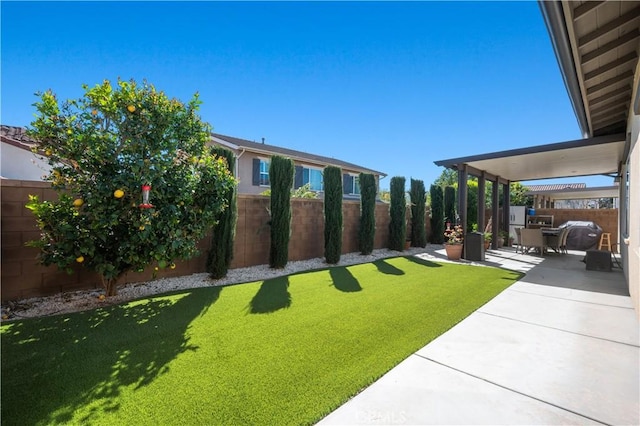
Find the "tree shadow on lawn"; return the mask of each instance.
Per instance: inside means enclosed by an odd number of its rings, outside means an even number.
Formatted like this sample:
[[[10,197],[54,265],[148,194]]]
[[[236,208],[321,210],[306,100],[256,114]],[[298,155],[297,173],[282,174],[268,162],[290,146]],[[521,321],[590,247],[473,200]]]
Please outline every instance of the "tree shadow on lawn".
[[[373,262],[371,262],[375,265],[379,272],[389,275],[403,275],[406,273],[405,272],[398,268],[390,264],[383,259],[381,259]]]
[[[107,412],[117,411],[122,388],[134,385],[138,390],[169,370],[168,364],[184,352],[198,350],[197,346],[190,344],[187,331],[193,320],[202,315],[218,300],[223,287],[209,287],[181,293],[175,293],[79,313],[15,322],[2,328],[2,379],[1,412],[3,425],[16,424],[41,424],[94,422]],[[83,418],[73,417],[77,411],[87,412]]]
[[[289,282],[289,276],[282,276],[266,280],[262,284],[260,288],[249,304],[249,312],[253,314],[273,313],[278,310],[290,307],[292,302],[290,293],[288,292]]]
[[[343,292],[357,292],[362,291],[362,287],[360,285],[358,281],[349,270],[345,267],[334,267],[329,269],[330,274],[334,287],[339,290]]]
[[[423,259],[418,257],[412,256],[406,256],[405,259],[409,261],[423,266],[432,267],[442,267],[442,265],[438,263]]]

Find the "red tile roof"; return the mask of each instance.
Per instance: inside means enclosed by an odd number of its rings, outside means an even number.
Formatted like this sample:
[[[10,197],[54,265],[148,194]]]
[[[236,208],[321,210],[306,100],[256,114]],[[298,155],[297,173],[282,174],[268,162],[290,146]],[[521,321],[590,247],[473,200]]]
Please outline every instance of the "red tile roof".
[[[586,183],[565,183],[563,184],[557,184],[535,185],[525,185],[526,189],[530,192],[558,191],[568,189],[577,189],[586,188]]]
[[[26,135],[26,129],[20,127],[4,125],[0,125],[0,139],[1,141],[25,150],[31,151],[33,147],[38,145],[38,142]]]

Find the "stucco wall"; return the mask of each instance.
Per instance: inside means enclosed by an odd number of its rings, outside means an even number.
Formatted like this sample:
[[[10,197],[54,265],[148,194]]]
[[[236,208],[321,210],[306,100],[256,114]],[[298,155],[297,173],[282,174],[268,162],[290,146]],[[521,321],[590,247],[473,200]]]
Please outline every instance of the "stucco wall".
[[[623,263],[631,297],[638,317],[640,320],[640,141],[640,115],[634,114],[633,101],[630,110],[630,117],[628,131],[630,138],[629,165],[629,212],[628,235],[622,235],[623,240],[627,242],[623,247]],[[634,93],[632,99],[637,99],[640,82],[640,63],[638,63],[636,69],[634,81]]]
[[[48,174],[50,170],[50,166],[40,157],[29,151],[14,146],[7,143],[1,143],[1,168],[0,173],[2,177],[9,179],[14,179],[36,181],[41,181],[43,175]]]
[[[235,153],[240,156],[237,163],[237,176],[239,180],[238,191],[241,194],[259,194],[270,188],[266,186],[253,186],[253,159],[257,158],[269,160],[270,156],[247,151],[243,152],[241,151]],[[300,165],[311,168],[322,170],[324,167],[302,161],[295,160],[294,162],[296,166]],[[343,168],[341,172],[357,175],[360,173],[359,172]],[[379,176],[375,175],[377,188],[379,188]]]

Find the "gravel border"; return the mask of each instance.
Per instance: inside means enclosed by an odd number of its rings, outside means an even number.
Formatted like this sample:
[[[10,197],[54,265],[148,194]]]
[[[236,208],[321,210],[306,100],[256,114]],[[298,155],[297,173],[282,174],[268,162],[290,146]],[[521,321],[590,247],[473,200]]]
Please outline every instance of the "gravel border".
[[[2,322],[26,318],[31,318],[82,311],[117,304],[136,299],[168,292],[202,287],[219,286],[259,281],[307,270],[321,269],[333,266],[344,266],[372,262],[379,259],[410,255],[418,255],[422,258],[430,260],[447,261],[446,256],[437,251],[443,251],[443,245],[428,245],[424,248],[411,248],[402,252],[385,249],[374,250],[371,255],[362,255],[357,252],[342,255],[337,265],[329,265],[321,258],[288,262],[284,269],[272,269],[267,265],[261,265],[229,270],[226,277],[216,280],[211,279],[207,273],[199,273],[177,277],[163,278],[151,281],[126,284],[118,288],[118,295],[104,299],[104,291],[95,289],[61,293],[53,296],[31,298],[3,303],[1,307]]]

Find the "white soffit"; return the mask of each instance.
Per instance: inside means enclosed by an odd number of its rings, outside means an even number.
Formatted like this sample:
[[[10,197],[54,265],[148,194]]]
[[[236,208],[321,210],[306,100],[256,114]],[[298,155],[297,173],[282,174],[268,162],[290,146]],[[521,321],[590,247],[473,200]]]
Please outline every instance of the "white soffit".
[[[436,161],[436,165],[453,168],[458,168],[464,164],[492,175],[511,181],[521,181],[594,175],[617,174],[624,153],[625,139],[623,134],[620,134],[538,146],[446,160]]]

